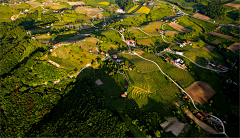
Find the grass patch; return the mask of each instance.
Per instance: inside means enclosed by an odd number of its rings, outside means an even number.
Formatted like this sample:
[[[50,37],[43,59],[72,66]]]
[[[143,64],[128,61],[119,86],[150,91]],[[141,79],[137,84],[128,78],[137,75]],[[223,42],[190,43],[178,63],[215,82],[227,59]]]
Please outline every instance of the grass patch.
[[[135,55],[132,55],[122,54],[123,57],[126,58],[132,63],[143,73],[145,73],[150,72],[158,70],[158,68],[154,63],[144,60],[139,57]]]
[[[154,44],[152,40],[150,39],[152,38],[149,38],[145,39],[138,39],[137,43],[138,45],[147,46],[153,46]]]
[[[155,22],[151,22],[147,25],[139,27],[141,28],[141,29],[150,35],[160,35],[160,33],[158,33],[157,29],[161,29],[163,27],[161,27],[163,23],[164,25],[164,22],[156,21]]]

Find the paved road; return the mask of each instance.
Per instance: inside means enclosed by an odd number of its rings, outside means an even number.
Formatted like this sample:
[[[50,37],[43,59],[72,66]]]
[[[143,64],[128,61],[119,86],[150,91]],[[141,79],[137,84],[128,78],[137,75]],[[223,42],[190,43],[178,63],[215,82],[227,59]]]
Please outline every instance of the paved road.
[[[210,70],[217,72],[227,72],[228,70],[229,69],[224,70],[220,70],[212,69],[205,67],[202,66],[196,63],[187,57],[183,55],[181,55],[179,56],[181,56],[188,59],[189,60],[194,64],[201,68],[207,69]],[[156,54],[156,55],[160,55],[165,52],[169,52],[170,53],[175,54],[174,52],[172,51],[161,51],[161,52]],[[177,55],[178,55],[180,54],[176,54]]]

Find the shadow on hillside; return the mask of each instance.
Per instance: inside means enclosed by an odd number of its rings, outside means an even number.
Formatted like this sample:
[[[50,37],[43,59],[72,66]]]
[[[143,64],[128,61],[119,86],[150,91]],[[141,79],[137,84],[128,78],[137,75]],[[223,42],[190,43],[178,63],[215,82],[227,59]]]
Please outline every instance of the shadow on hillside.
[[[44,48],[42,47],[38,47],[36,50],[29,54],[29,56],[25,57],[22,61],[17,64],[7,73],[2,75],[1,77],[4,78],[9,75],[11,74],[11,72],[18,68],[23,64],[27,62],[30,57],[32,57],[32,55],[36,54],[38,52],[45,52]]]
[[[114,91],[107,91],[106,90],[107,87],[111,88],[120,89],[115,80],[103,71],[97,74],[95,73],[99,71],[89,68],[82,72],[76,77],[76,82],[69,84],[74,87],[66,88],[65,93],[55,106],[51,109],[50,113],[46,114],[40,121],[32,125],[32,128],[24,136],[32,136],[30,137],[37,136],[65,136],[66,131],[72,131],[71,135],[66,136],[82,136],[80,132],[76,130],[80,128],[77,122],[84,122],[88,120],[88,114],[91,114],[93,108],[96,112],[101,106],[101,102],[98,102],[98,99],[103,97],[108,92],[111,96],[111,94],[116,97],[107,99],[111,99],[111,107],[122,102],[124,103],[124,101],[119,101],[121,102],[114,103],[115,100],[120,98],[120,95],[120,94],[115,95]],[[105,88],[95,85],[95,80],[103,76],[107,76],[108,82],[112,82],[109,87],[107,82],[103,84]],[[46,127],[50,127],[49,131],[52,132],[46,132]],[[84,107],[86,106],[91,108],[89,109]],[[62,133],[64,135],[58,135]],[[71,128],[75,127],[76,129]],[[65,122],[61,120],[67,121]]]

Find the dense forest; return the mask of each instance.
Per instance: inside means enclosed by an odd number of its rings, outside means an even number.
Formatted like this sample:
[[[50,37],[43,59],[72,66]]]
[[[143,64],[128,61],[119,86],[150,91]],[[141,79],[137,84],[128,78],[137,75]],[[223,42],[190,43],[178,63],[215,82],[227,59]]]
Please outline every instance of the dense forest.
[[[209,6],[204,6],[200,9],[200,13],[201,13],[210,17],[214,19],[224,19],[224,18],[226,15],[226,13],[224,13],[232,8],[225,7],[227,6],[217,5],[207,5]]]
[[[133,1],[131,0],[116,0],[115,2],[118,4],[121,9],[126,10],[133,6]]]

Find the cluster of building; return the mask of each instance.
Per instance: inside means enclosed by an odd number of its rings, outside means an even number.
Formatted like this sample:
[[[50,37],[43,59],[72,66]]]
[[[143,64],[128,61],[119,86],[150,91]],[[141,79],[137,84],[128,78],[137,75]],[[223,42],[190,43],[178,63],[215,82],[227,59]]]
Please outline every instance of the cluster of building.
[[[187,41],[181,44],[180,43],[180,47],[182,47],[188,45],[192,46],[192,44],[188,39]]]
[[[211,124],[214,124],[218,126],[221,126],[221,122],[219,120],[212,117],[209,117],[211,118],[207,121]],[[196,116],[200,118],[203,117],[205,118],[209,116],[207,113],[203,112],[201,113],[197,113],[197,115]]]
[[[163,30],[159,29],[158,28],[158,32],[161,34],[165,33],[164,32]]]
[[[124,14],[126,12],[122,9],[117,9],[116,8],[115,13],[120,13]]]
[[[145,2],[144,4],[143,2],[143,6],[149,5],[150,6],[154,6],[154,3],[152,2],[148,2],[150,3]]]

